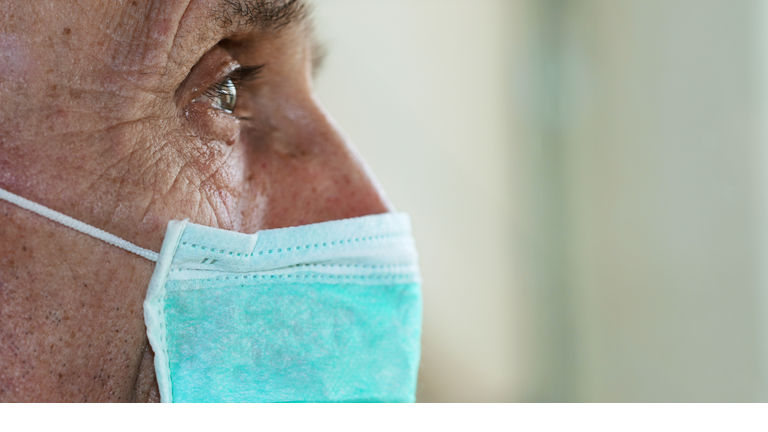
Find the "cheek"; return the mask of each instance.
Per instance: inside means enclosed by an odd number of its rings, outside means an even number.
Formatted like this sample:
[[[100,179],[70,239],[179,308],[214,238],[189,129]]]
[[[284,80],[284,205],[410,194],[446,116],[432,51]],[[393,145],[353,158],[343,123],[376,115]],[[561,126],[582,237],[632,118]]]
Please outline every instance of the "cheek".
[[[29,129],[29,124],[35,123],[44,127],[50,127],[52,122],[45,118],[49,114],[40,108],[45,106],[46,92],[51,93],[50,76],[46,76],[40,61],[35,57],[33,48],[29,42],[13,34],[3,34],[0,30],[0,101],[0,130],[16,141],[20,141],[24,138],[34,138],[34,131]]]
[[[183,166],[179,173],[173,193],[176,208],[181,208],[180,204],[193,205],[194,213],[188,215],[193,222],[217,227],[225,229],[237,229],[242,222],[237,208],[242,196],[246,173],[245,164],[245,158],[242,153],[243,149],[236,145],[228,146],[219,142],[196,142],[197,150],[188,163]]]
[[[39,78],[40,67],[32,55],[32,47],[25,41],[13,34],[0,34],[0,74],[3,78],[0,82],[0,89],[19,83],[32,82],[36,82]]]
[[[188,130],[182,128],[164,137],[162,141],[153,146],[148,157],[140,158],[146,162],[132,170],[145,178],[146,192],[151,194],[145,202],[147,206],[142,218],[141,231],[154,229],[163,230],[170,220],[181,220],[188,219],[194,223],[226,229],[238,229],[241,218],[237,210],[243,191],[242,186],[244,182],[244,159],[237,145],[228,145],[219,141],[209,141],[190,134]]]

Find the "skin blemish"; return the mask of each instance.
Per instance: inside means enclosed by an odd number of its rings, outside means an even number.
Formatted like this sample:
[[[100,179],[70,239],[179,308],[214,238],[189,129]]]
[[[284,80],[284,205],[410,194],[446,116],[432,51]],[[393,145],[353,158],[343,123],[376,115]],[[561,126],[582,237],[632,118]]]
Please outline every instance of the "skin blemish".
[[[65,27],[62,33],[63,35],[67,35],[67,36],[71,34],[71,29],[67,27],[66,29]]]

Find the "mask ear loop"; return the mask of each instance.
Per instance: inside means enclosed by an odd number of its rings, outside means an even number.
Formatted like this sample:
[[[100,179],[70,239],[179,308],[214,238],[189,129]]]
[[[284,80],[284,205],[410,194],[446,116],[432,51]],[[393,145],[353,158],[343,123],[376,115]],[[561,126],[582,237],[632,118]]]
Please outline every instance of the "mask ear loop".
[[[0,198],[6,201],[44,217],[48,219],[59,223],[82,233],[98,239],[154,262],[158,262],[159,254],[153,251],[142,248],[105,231],[89,225],[58,212],[33,202],[14,194],[0,188]]]

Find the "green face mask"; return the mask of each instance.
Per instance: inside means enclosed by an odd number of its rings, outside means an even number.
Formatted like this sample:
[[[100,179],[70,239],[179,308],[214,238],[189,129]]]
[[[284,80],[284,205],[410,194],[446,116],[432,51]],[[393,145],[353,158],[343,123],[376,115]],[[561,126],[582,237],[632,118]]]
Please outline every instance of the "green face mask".
[[[386,214],[266,231],[249,235],[182,222],[170,222],[160,254],[148,251],[0,189],[1,198],[157,262],[144,305],[148,336],[155,352],[155,366],[162,402],[414,402],[420,353],[421,295],[417,256],[406,214]]]

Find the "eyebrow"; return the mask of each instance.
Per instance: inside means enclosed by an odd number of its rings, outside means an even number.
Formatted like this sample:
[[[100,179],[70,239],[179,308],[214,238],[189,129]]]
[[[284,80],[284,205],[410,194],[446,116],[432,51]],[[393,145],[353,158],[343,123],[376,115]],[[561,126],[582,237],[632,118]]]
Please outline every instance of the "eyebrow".
[[[307,7],[305,2],[301,0],[221,0],[211,8],[211,16],[218,27],[223,29],[227,32],[237,32],[253,30],[270,31],[276,31],[290,24],[305,21],[307,14]]]

